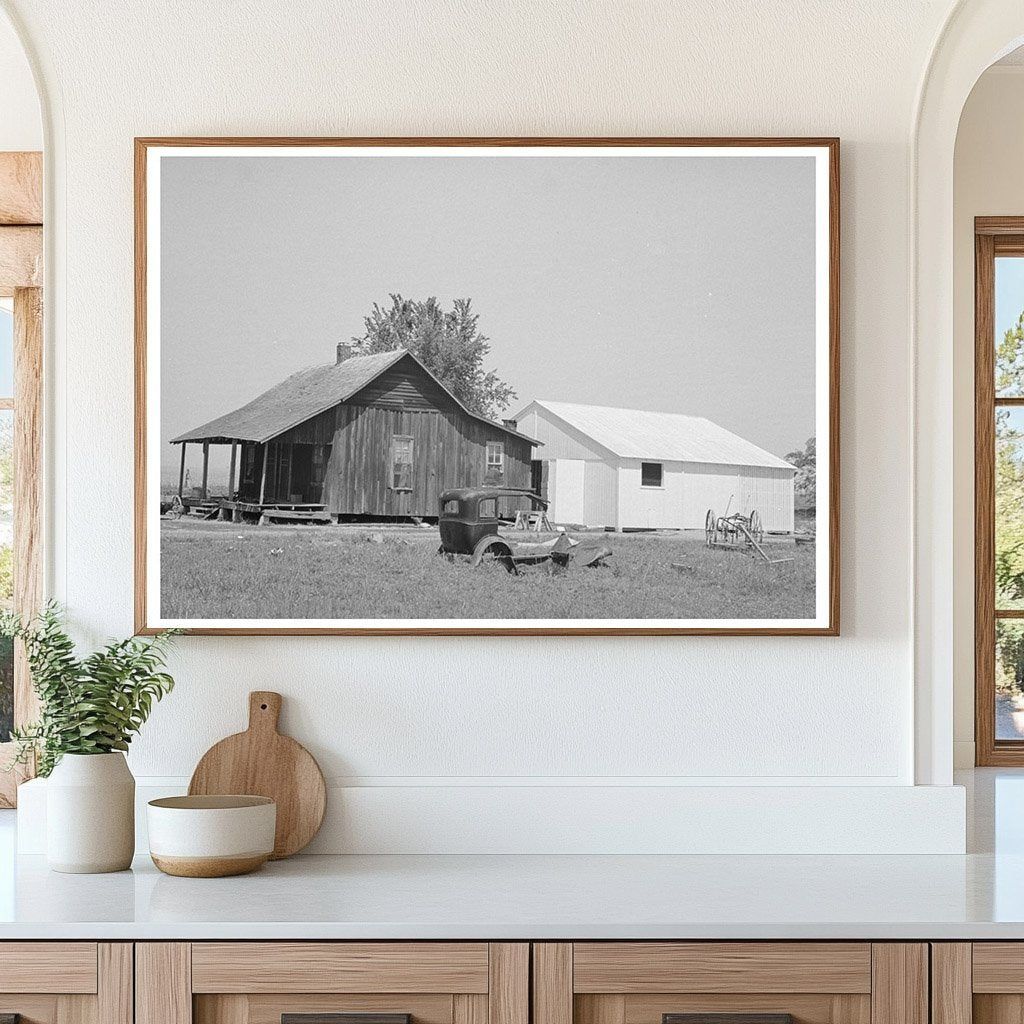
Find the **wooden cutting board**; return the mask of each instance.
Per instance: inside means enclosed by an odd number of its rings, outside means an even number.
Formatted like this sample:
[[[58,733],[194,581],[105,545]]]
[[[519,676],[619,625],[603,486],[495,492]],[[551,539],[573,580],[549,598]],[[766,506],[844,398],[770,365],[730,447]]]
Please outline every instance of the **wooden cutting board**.
[[[322,772],[312,755],[295,740],[278,733],[278,722],[282,704],[281,694],[258,690],[249,694],[249,724],[247,730],[227,737],[216,744],[201,758],[193,774],[188,791],[190,795],[237,794],[266,796],[275,800],[277,807],[275,846],[271,859],[279,859],[293,855],[308,845],[320,828],[326,809],[326,789]]]

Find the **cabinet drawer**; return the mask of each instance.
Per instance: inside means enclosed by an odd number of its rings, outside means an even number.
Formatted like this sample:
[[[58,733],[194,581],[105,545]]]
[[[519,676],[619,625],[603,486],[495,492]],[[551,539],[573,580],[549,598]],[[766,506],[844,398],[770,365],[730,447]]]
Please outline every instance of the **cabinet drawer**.
[[[192,947],[192,984],[194,993],[349,993],[372,992],[433,993],[488,993],[489,951],[487,943],[412,943],[195,943]]]
[[[204,942],[200,943],[141,943],[136,947],[137,1024],[406,1024],[529,1024],[529,946],[524,943],[445,942]]]
[[[597,942],[589,943],[539,943],[534,946],[533,976],[534,1024],[928,1024],[928,949],[921,943],[876,944],[859,942]]]
[[[932,945],[934,1008],[934,1024],[1005,1024],[1024,1020],[1024,943],[1008,942],[978,942],[974,943],[936,943]]]
[[[669,992],[742,993],[871,993],[871,947],[868,943],[576,943],[573,952],[573,986],[576,993],[646,993]]]
[[[97,992],[98,975],[97,944],[88,942],[0,942],[0,993],[45,993],[90,994]]]
[[[132,1024],[132,946],[128,943],[54,942],[0,942],[0,1018],[18,1016],[23,1024]]]

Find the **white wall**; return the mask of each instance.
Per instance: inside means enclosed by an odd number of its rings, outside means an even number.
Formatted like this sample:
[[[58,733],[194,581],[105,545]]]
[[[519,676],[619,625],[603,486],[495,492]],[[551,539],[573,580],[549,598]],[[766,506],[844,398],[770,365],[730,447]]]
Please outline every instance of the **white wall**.
[[[619,514],[618,523],[621,528],[651,529],[660,527],[677,528],[683,524],[682,519],[686,482],[683,464],[676,462],[662,462],[662,482],[660,487],[646,487],[642,485],[642,459],[622,459],[619,464],[618,495]]]
[[[131,138],[138,134],[522,134],[839,135],[843,141],[842,261],[843,633],[841,640],[748,638],[490,639],[187,638],[180,641],[173,667],[180,685],[133,750],[132,767],[143,776],[181,779],[211,740],[239,726],[245,691],[255,685],[280,688],[289,700],[284,725],[311,745],[332,780],[352,780],[359,807],[414,781],[421,803],[436,789],[458,804],[460,787],[519,783],[529,809],[553,781],[572,789],[606,783],[802,787],[776,791],[768,812],[804,808],[812,787],[907,786],[914,780],[910,485],[909,152],[915,97],[948,0],[873,0],[860,4],[719,2],[712,10],[662,0],[469,5],[453,0],[292,4],[279,0],[193,5],[5,0],[40,59],[54,122],[48,208],[53,567],[51,584],[88,640],[131,631],[132,359]],[[938,801],[926,817],[950,825],[944,841],[956,843],[956,801]],[[885,794],[878,789],[861,813],[885,834]],[[854,788],[834,791],[829,806],[860,796]],[[801,842],[828,846],[813,828]]]
[[[1024,215],[1024,66],[999,66],[981,75],[964,108],[957,137],[954,170],[955,203],[954,328],[954,556],[954,669],[955,753],[958,767],[974,765],[974,505],[974,217],[982,215]]]
[[[42,128],[37,91],[25,51],[16,35],[4,18],[0,17],[0,151],[37,151],[42,149]]]

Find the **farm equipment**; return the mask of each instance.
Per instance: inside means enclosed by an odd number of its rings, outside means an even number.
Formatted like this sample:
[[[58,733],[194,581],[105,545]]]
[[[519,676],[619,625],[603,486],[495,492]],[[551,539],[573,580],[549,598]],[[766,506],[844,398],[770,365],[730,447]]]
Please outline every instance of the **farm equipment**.
[[[772,559],[763,548],[764,536],[764,527],[759,512],[754,508],[748,516],[737,512],[729,516],[727,507],[727,515],[717,516],[712,508],[707,511],[705,525],[706,547],[741,551],[751,554],[755,554],[770,564],[776,564],[793,561],[793,558]]]
[[[548,563],[555,568],[566,568],[571,563],[584,566],[600,566],[612,553],[608,547],[584,544],[571,538],[563,531],[549,541],[518,543],[499,533],[499,526],[514,524],[522,519],[517,513],[514,519],[503,518],[500,513],[501,499],[528,499],[532,509],[538,509],[546,515],[547,502],[532,492],[507,488],[461,488],[445,491],[440,496],[439,532],[441,542],[437,553],[453,562],[458,555],[468,557],[472,567],[497,563],[515,575],[520,568]]]

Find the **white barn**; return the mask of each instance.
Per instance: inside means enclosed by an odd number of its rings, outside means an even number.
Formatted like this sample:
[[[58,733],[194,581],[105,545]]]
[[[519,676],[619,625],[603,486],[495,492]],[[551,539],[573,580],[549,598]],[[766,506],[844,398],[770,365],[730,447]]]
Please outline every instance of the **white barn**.
[[[709,508],[720,515],[758,510],[767,531],[791,532],[794,527],[794,466],[703,417],[535,400],[514,417],[514,428],[544,443],[533,466],[533,487],[542,489],[550,502],[551,521],[621,529],[703,529]]]

